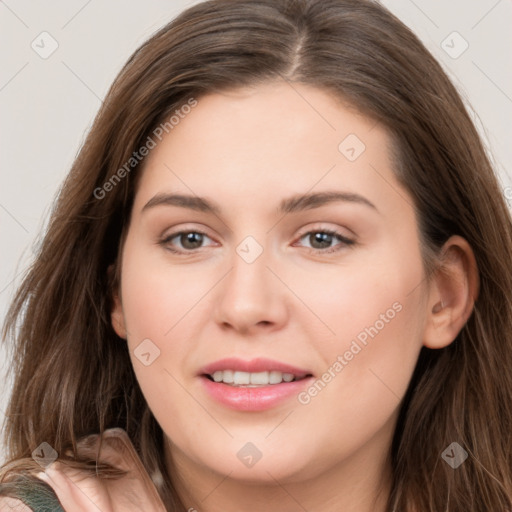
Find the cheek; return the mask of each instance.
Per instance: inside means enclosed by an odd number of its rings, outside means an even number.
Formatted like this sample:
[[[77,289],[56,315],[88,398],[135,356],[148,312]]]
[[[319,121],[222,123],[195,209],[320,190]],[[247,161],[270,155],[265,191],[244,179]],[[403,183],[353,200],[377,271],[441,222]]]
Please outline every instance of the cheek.
[[[190,396],[183,389],[185,368],[193,366],[188,363],[190,353],[200,337],[199,332],[201,324],[200,319],[207,318],[208,301],[200,300],[213,286],[219,276],[207,269],[199,277],[197,268],[192,265],[172,268],[161,261],[148,264],[150,258],[146,252],[128,239],[126,243],[121,286],[123,308],[131,360],[137,379],[150,408],[161,424],[167,425],[172,417],[176,421],[183,411],[188,411],[192,406]]]
[[[351,342],[356,339],[362,343],[385,338],[392,336],[396,340],[392,348],[404,343],[413,342],[416,327],[420,321],[421,303],[419,299],[420,287],[423,277],[423,271],[420,255],[409,253],[406,258],[393,244],[384,244],[377,253],[359,253],[340,265],[321,268],[317,266],[301,269],[300,275],[293,275],[293,270],[289,270],[284,279],[293,283],[294,291],[309,311],[304,311],[304,315],[296,315],[300,322],[300,328],[305,332],[310,333],[310,339],[316,343],[318,351],[329,358],[326,363],[350,348]],[[304,307],[297,303],[297,311]]]
[[[309,439],[308,453],[311,458],[340,459],[346,458],[359,447],[367,445],[373,439],[383,439],[393,431],[400,404],[409,384],[419,352],[419,345],[414,338],[417,334],[414,317],[417,313],[414,300],[401,298],[400,307],[395,303],[396,310],[376,307],[376,312],[383,313],[388,321],[376,320],[374,315],[368,314],[362,328],[353,324],[350,330],[360,335],[338,338],[337,344],[322,348],[326,363],[325,370],[298,399],[299,406],[295,415],[295,429],[290,429],[287,439],[293,439],[299,446],[304,432],[322,432],[324,441],[315,436]],[[388,306],[388,299],[381,304]],[[340,331],[345,327],[339,322]]]
[[[422,306],[421,293],[422,266],[419,260],[412,259],[413,263],[384,257],[380,262],[340,280],[331,282],[330,290],[339,289],[336,301],[333,296],[321,298],[313,305],[324,312],[323,320],[335,331],[335,335],[325,336],[318,346],[325,364],[325,371],[300,399],[310,418],[324,422],[329,429],[352,440],[355,446],[366,441],[395,414],[409,384],[421,347]]]
[[[175,293],[167,283],[168,278],[148,270],[131,274],[131,278],[127,279],[123,291],[123,306],[128,329],[128,342],[131,360],[136,377],[147,404],[158,422],[167,433],[171,432],[173,437],[179,438],[188,423],[188,411],[194,407],[190,396],[184,389],[185,384],[181,372],[183,362],[190,347],[186,342],[188,338],[184,334],[182,328],[189,326],[187,312],[191,309],[187,297],[192,293],[189,288],[186,294]]]
[[[153,249],[146,251],[135,243],[131,245],[127,242],[125,250],[127,255],[123,261],[122,294],[123,309],[128,332],[135,344],[139,339],[150,338],[164,348],[183,323],[189,320],[188,315],[201,309],[200,298],[205,295],[215,282],[214,278],[219,278],[209,269],[203,269],[200,275],[196,265],[171,265],[166,262],[164,253],[155,258]]]

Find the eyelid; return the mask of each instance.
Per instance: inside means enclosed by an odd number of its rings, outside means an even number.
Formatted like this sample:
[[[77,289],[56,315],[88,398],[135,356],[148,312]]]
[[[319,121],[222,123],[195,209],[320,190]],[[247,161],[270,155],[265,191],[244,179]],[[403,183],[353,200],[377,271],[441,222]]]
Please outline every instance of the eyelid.
[[[303,236],[312,232],[330,232],[339,236],[345,239],[355,239],[356,234],[347,228],[343,228],[352,234],[345,234],[341,231],[341,227],[331,227],[327,225],[322,225],[321,222],[313,225],[309,225],[305,228],[299,230],[299,234],[297,238],[302,238]]]
[[[310,247],[304,247],[310,252],[321,255],[331,254],[339,252],[345,249],[349,249],[358,244],[356,239],[345,235],[337,228],[333,228],[322,226],[310,226],[304,230],[297,236],[296,241],[291,245],[294,245],[304,237],[313,233],[326,233],[338,240],[341,242],[332,247],[321,249],[317,249]]]

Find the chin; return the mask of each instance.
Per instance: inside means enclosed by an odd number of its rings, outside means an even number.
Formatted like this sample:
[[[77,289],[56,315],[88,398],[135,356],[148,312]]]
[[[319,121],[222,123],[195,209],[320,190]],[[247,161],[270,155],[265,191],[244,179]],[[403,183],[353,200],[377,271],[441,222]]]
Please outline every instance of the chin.
[[[267,441],[241,442],[239,438],[222,447],[220,443],[214,446],[221,448],[212,450],[207,447],[199,454],[198,463],[221,475],[228,475],[232,479],[250,484],[277,483],[290,483],[303,481],[313,477],[320,471],[321,464],[315,463],[312,458],[308,457],[308,453],[296,444],[287,446],[285,450]]]

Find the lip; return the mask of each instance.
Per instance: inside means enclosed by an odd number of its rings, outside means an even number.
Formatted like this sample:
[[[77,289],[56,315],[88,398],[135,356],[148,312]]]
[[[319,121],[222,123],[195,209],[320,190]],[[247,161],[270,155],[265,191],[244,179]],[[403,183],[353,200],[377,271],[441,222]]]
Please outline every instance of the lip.
[[[294,375],[298,378],[301,378],[313,373],[311,370],[298,368],[288,364],[265,358],[258,358],[247,361],[237,358],[225,358],[209,364],[200,369],[199,375],[209,374],[210,375],[219,370],[230,370],[248,372],[253,373],[267,371],[279,371],[283,373],[290,373]]]
[[[297,381],[290,382],[257,387],[237,387],[222,383],[218,383],[210,380],[203,374],[200,378],[207,394],[216,401],[227,407],[239,411],[252,412],[263,411],[275,407],[298,395],[303,389],[311,384],[315,377],[307,377]]]
[[[239,411],[254,412],[267,410],[277,406],[298,395],[305,387],[309,386],[314,379],[311,371],[269,359],[261,358],[246,361],[235,358],[226,358],[207,365],[200,370],[199,376],[205,391],[212,399],[228,408]],[[219,370],[227,370],[231,370],[248,372],[277,371],[294,374],[299,380],[263,386],[254,387],[234,386],[210,380],[206,375],[210,375]]]

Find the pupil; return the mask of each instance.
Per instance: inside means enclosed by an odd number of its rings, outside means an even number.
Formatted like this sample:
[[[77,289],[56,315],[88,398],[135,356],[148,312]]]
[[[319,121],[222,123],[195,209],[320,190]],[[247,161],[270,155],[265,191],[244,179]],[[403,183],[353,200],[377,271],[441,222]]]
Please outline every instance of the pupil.
[[[313,235],[315,243],[318,242],[321,244],[323,243],[329,246],[332,238],[332,235],[331,235],[327,233],[320,233],[318,232]]]
[[[202,234],[198,233],[195,233],[191,232],[192,233],[187,233],[185,237],[186,242],[182,245],[185,247],[193,249],[198,248],[193,244],[198,244],[199,247],[201,244],[202,238]],[[190,245],[191,243],[192,247],[190,247],[189,243]]]

